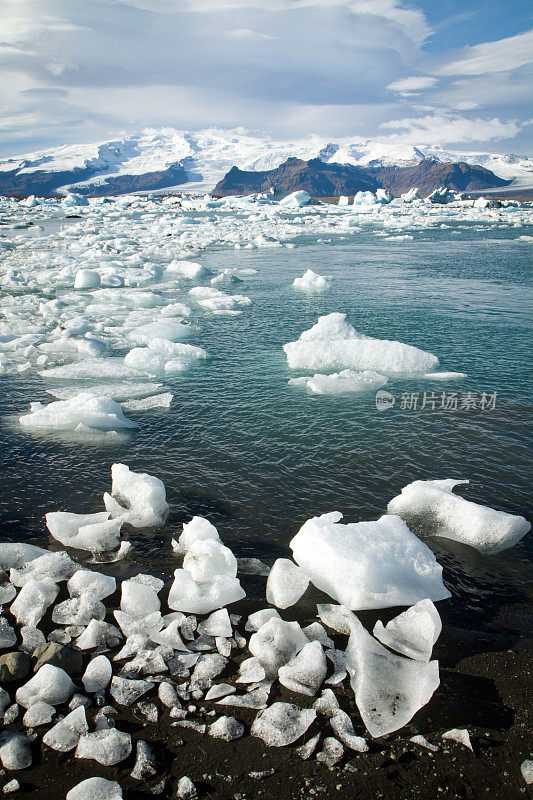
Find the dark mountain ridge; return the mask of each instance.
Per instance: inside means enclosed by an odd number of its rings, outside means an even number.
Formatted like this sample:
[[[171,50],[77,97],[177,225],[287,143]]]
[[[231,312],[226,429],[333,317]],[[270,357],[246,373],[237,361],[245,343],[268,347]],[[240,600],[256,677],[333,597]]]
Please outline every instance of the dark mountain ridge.
[[[305,190],[314,198],[353,195],[360,191],[375,191],[379,188],[388,189],[395,197],[416,186],[425,195],[442,186],[454,191],[465,192],[508,186],[511,182],[498,177],[492,171],[477,165],[470,165],[464,162],[452,163],[426,159],[414,165],[405,167],[391,166],[367,167],[322,162],[317,158],[306,161],[296,158],[290,158],[277,168],[266,171],[244,171],[234,166],[216,186],[212,192],[213,197],[253,194],[273,190],[279,195],[286,195],[298,190]]]

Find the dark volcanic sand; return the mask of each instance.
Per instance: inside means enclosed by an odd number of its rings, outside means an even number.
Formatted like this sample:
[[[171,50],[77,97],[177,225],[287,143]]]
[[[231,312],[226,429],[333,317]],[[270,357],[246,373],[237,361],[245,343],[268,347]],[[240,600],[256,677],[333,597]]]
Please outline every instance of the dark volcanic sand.
[[[509,649],[489,652],[503,642],[448,626],[435,648],[434,657],[439,658],[441,685],[428,705],[400,732],[378,740],[369,739],[370,753],[358,754],[348,750],[339,765],[331,770],[313,758],[304,762],[294,752],[303,740],[285,748],[267,748],[260,739],[249,736],[249,726],[257,712],[205,702],[205,710],[236,717],[247,725],[244,738],[228,743],[179,727],[172,727],[167,708],[162,711],[158,724],[146,723],[130,709],[123,710],[115,717],[118,729],[130,732],[133,739],[145,739],[153,745],[158,761],[159,773],[146,783],[133,780],[129,775],[134,763],[134,753],[117,767],[104,767],[91,760],[75,759],[73,753],[62,754],[41,746],[34,747],[34,765],[26,771],[6,772],[1,785],[16,776],[22,788],[15,796],[38,800],[62,800],[69,789],[88,777],[99,776],[120,782],[125,800],[154,797],[150,789],[166,777],[165,790],[157,797],[174,798],[178,779],[186,774],[196,783],[199,799],[242,800],[256,798],[277,798],[284,800],[315,797],[369,800],[414,800],[418,798],[451,798],[506,800],[530,795],[519,769],[523,760],[531,757],[532,695],[530,650],[523,639]],[[347,680],[333,689],[342,707],[352,716],[356,735],[366,735],[354,702],[353,693]],[[441,733],[453,727],[469,729],[474,752],[455,742],[440,740]],[[275,683],[269,701],[284,700],[302,706],[312,704],[313,699],[292,693]],[[408,741],[416,733],[439,745],[439,752],[433,753]],[[320,728],[325,736],[334,735],[325,718],[320,716],[304,737],[305,742]],[[260,780],[249,777],[247,773],[274,769],[275,773]],[[237,673],[234,667],[216,681],[232,681]],[[86,711],[90,727],[96,709]],[[22,729],[21,716],[12,729]],[[344,645],[343,637],[335,636],[336,644]],[[245,648],[238,660],[250,655]],[[152,700],[155,692],[142,698]],[[40,736],[50,727],[40,728]],[[209,724],[215,717],[205,717]],[[246,613],[256,609],[247,606]]]

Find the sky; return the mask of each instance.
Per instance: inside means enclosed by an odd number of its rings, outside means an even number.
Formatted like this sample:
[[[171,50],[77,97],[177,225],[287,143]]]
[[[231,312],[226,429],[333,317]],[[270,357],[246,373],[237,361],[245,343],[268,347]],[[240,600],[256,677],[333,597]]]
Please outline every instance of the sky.
[[[532,73],[533,51],[532,4],[523,0],[253,0],[0,0],[0,155],[12,155],[65,144],[99,141],[139,133],[146,127],[168,126],[186,130],[242,127],[256,133],[287,139],[317,134],[332,138],[375,138],[393,143],[427,144],[530,155],[533,151]]]

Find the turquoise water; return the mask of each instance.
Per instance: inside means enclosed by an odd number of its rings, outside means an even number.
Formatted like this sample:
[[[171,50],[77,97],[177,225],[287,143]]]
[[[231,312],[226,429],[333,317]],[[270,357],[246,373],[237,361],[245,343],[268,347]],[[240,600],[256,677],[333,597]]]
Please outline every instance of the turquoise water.
[[[127,414],[141,424],[139,430],[111,444],[91,445],[26,435],[8,424],[0,429],[3,484],[0,496],[0,535],[3,540],[26,540],[48,544],[43,515],[50,510],[100,511],[102,493],[110,488],[110,465],[117,460],[163,479],[172,511],[163,529],[130,532],[135,549],[130,560],[109,568],[119,571],[138,567],[169,578],[176,565],[170,553],[170,539],[193,514],[208,516],[237,556],[256,556],[269,562],[288,553],[287,544],[306,518],[329,511],[342,510],[346,521],[373,519],[385,512],[388,501],[413,479],[468,478],[472,483],[459,491],[471,500],[530,517],[531,454],[531,246],[515,239],[516,230],[481,231],[462,225],[457,236],[440,229],[420,234],[415,241],[393,242],[364,233],[353,242],[298,242],[296,249],[214,250],[201,253],[200,262],[216,271],[230,266],[258,270],[237,289],[253,301],[240,317],[199,316],[201,331],[193,341],[209,350],[212,360],[167,382],[176,396],[170,409]],[[316,396],[286,384],[292,375],[281,346],[315,323],[318,315],[342,310],[360,333],[414,344],[439,356],[442,369],[467,372],[468,378],[451,382],[391,379],[386,387],[397,399],[393,409],[377,412],[374,392],[341,397]],[[431,540],[454,596],[449,612],[459,624],[481,629],[489,622],[505,632],[519,632],[527,627],[527,619],[511,610],[520,607],[530,588],[531,534],[513,549],[490,558],[446,540]],[[0,415],[4,416],[25,411],[29,400],[49,401],[40,378],[6,377],[1,379]],[[440,410],[441,392],[497,393],[494,410]],[[291,288],[292,280],[307,268],[333,276],[331,291],[322,295],[302,296]],[[403,392],[436,392],[438,407],[410,410],[400,407]],[[264,584],[252,581],[250,591],[264,591]]]

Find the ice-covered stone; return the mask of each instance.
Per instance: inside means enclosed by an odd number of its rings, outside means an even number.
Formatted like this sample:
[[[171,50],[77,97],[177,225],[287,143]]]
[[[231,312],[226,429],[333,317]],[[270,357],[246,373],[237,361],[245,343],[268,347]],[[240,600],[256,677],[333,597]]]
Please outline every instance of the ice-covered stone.
[[[280,683],[290,690],[310,696],[314,696],[320,687],[326,676],[327,670],[326,660],[322,646],[318,641],[307,643],[286,665],[279,667],[278,675]]]
[[[276,702],[258,714],[251,728],[251,734],[263,740],[267,745],[278,747],[285,746],[293,743],[305,733],[316,718],[316,711],[312,709],[302,709],[292,704],[281,702]]]
[[[122,800],[123,796],[121,787],[116,781],[112,781],[99,777],[93,777],[82,781],[72,788],[66,795],[66,800]]]
[[[309,584],[309,576],[299,567],[290,560],[283,558],[278,558],[273,565],[268,578],[266,588],[266,597],[268,602],[280,608],[285,609],[295,604],[305,592]]]
[[[54,401],[46,405],[39,402],[31,403],[30,413],[19,417],[19,423],[24,429],[39,431],[75,431],[79,429],[91,429],[99,431],[113,431],[136,428],[138,425],[124,416],[121,406],[109,397],[99,397],[88,392],[83,392],[65,401]]]
[[[411,658],[422,661],[430,661],[433,646],[439,637],[442,628],[442,624],[437,610],[431,600],[427,599],[419,602],[393,619],[385,627],[381,621],[377,621],[373,631],[375,637],[388,647]]]
[[[231,741],[242,737],[244,730],[244,725],[239,722],[232,717],[226,716],[221,716],[213,723],[208,727],[207,732],[209,736],[227,741]]]
[[[109,728],[84,735],[79,740],[75,754],[75,758],[83,758],[92,759],[105,766],[112,766],[123,761],[130,755],[132,748],[131,738],[128,733],[120,731],[115,728]]]
[[[82,678],[82,681],[87,692],[98,692],[107,687],[112,677],[112,666],[108,658],[102,654],[94,658],[88,665]]]
[[[357,705],[364,723],[372,737],[379,737],[399,729],[409,722],[416,712],[428,702],[439,684],[438,661],[427,662],[415,661],[389,652],[366,631],[358,619],[353,615],[350,636],[346,653],[348,670]]]
[[[424,525],[425,532],[429,522],[431,534],[467,544],[486,554],[497,553],[514,545],[521,540],[532,526],[524,517],[510,514],[471,502],[453,493],[454,487],[469,482],[465,480],[446,479],[430,481],[416,481],[403,488],[401,494],[392,499],[388,505],[388,513],[400,516],[409,523]]]
[[[330,724],[333,730],[340,741],[350,749],[359,752],[367,752],[369,748],[366,740],[362,737],[355,735],[351,719],[342,709],[336,709],[330,718]]]
[[[449,730],[442,734],[442,738],[448,740],[454,741],[463,745],[471,750],[473,750],[468,730],[464,729],[459,729],[455,728]]]
[[[318,322],[310,329],[302,333],[299,340],[283,345],[290,369],[314,370],[318,372],[331,372],[337,370],[351,369],[356,371],[375,370],[380,373],[388,374],[429,372],[439,366],[439,362],[436,356],[420,349],[397,341],[384,340],[372,338],[359,333],[346,320],[346,314],[334,313],[319,318]]]
[[[279,669],[290,661],[309,642],[298,622],[287,622],[274,617],[263,624],[258,631],[251,636],[249,643],[249,650],[257,659],[266,672],[267,677],[277,677]]]
[[[103,512],[92,514],[78,514],[67,512],[51,512],[46,514],[46,525],[52,536],[63,545],[78,549],[87,550],[94,553],[116,550],[120,544],[120,532],[122,524],[122,519],[109,519],[109,512]]]
[[[125,464],[115,463],[112,467],[112,494],[104,494],[104,504],[112,517],[121,517],[124,522],[135,527],[148,527],[160,524],[163,520],[168,510],[165,487],[161,480],[146,473],[135,473]]]
[[[0,760],[4,769],[11,770],[19,770],[28,768],[32,763],[32,756],[31,743],[27,736],[23,733],[8,731],[0,733]]]
[[[33,627],[37,626],[46,610],[54,601],[59,591],[58,586],[51,580],[47,578],[40,580],[31,579],[24,584],[10,608],[11,612],[19,624]]]
[[[339,524],[343,516],[338,511],[307,520],[290,544],[296,561],[309,575],[314,585],[350,609],[368,609],[413,604],[424,598],[439,600],[451,596],[442,581],[442,569],[431,550],[413,534],[399,517],[386,515],[373,522]]]
[[[114,676],[111,681],[110,694],[119,705],[128,706],[132,705],[136,701],[154,687],[153,683],[144,680],[130,679],[122,677]]]
[[[62,752],[68,752],[76,747],[80,738],[88,733],[88,728],[84,706],[78,706],[48,731],[43,738],[43,743],[54,750]]]
[[[50,664],[44,664],[31,679],[16,691],[16,702],[27,709],[36,702],[43,701],[53,706],[67,702],[75,691],[75,686],[67,673],[62,669]]]

